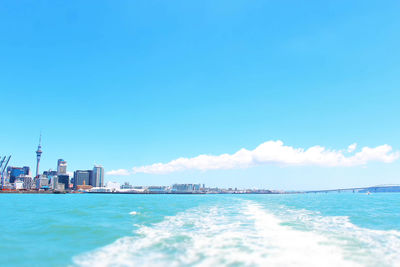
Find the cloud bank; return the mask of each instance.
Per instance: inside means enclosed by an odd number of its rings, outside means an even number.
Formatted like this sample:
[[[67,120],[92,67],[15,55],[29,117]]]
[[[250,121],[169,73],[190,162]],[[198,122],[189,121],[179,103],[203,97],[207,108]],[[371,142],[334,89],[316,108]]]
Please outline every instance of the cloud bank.
[[[107,174],[114,175],[125,175],[138,173],[157,174],[165,174],[179,171],[190,170],[202,170],[200,171],[212,170],[246,168],[268,164],[274,164],[284,166],[314,166],[333,167],[342,166],[347,167],[364,165],[370,162],[379,162],[390,163],[398,159],[400,155],[398,151],[394,152],[391,146],[387,145],[383,145],[372,148],[368,147],[363,147],[359,152],[355,152],[357,144],[350,145],[347,149],[341,150],[331,150],[321,146],[314,146],[307,149],[301,148],[296,148],[289,146],[285,146],[282,141],[268,141],[260,145],[253,150],[242,149],[232,154],[210,155],[201,155],[191,158],[179,158],[166,163],[157,163],[150,165],[141,166],[132,168],[132,172],[122,169],[108,172]]]
[[[126,176],[130,175],[130,172],[127,170],[123,169],[120,169],[116,170],[109,171],[105,174],[109,175],[122,176]]]

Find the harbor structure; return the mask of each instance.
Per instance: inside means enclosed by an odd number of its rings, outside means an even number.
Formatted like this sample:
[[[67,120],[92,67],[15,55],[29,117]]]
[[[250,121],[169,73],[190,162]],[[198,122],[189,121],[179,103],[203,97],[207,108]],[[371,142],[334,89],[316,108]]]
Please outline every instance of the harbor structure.
[[[5,178],[4,173],[6,169],[11,158],[11,154],[10,157],[9,155],[6,161],[6,156],[3,157],[0,162],[0,173],[1,183],[1,187],[2,191],[4,189],[6,185],[5,182]]]

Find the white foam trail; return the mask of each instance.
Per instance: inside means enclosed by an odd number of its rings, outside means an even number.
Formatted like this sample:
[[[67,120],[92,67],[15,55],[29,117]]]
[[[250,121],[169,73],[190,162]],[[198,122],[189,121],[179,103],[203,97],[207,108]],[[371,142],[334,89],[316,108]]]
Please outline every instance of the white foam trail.
[[[257,204],[247,201],[227,208],[215,206],[210,208],[200,207],[167,218],[162,222],[149,226],[141,226],[135,236],[122,238],[111,244],[96,251],[78,256],[74,260],[76,265],[85,266],[225,266],[343,266],[394,266],[399,259],[396,250],[400,244],[400,234],[383,231],[378,232],[357,227],[340,217],[330,217],[315,216],[304,213],[290,213],[284,216],[297,216],[296,221],[309,230],[300,230],[293,227],[282,225],[283,221]],[[387,244],[385,249],[380,245],[383,240],[391,242]]]
[[[139,213],[135,211],[132,211],[128,214],[133,215],[137,215]]]
[[[301,222],[302,228],[306,228],[321,235],[325,236],[331,240],[332,244],[344,248],[346,258],[351,258],[365,266],[400,266],[400,232],[395,230],[384,231],[368,229],[359,227],[351,223],[348,217],[344,216],[324,216],[304,210],[291,210],[282,208],[279,217],[284,217],[286,221]]]

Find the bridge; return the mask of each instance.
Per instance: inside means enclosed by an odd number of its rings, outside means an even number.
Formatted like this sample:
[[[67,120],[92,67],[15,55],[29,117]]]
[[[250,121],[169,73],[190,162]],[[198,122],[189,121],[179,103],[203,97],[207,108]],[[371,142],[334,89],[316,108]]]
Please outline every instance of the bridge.
[[[354,192],[352,193],[359,192],[368,192],[372,193],[387,192],[400,192],[400,185],[398,184],[388,184],[384,185],[379,185],[367,187],[363,187],[345,188],[333,189],[321,190],[317,190],[303,191],[299,193],[329,193],[334,192],[338,193],[345,192]]]

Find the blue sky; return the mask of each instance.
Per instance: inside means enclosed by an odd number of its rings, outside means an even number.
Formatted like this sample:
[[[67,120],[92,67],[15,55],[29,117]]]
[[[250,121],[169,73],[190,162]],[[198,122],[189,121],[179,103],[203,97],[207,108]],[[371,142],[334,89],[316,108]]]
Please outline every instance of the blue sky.
[[[0,154],[12,154],[12,165],[34,165],[39,132],[43,132],[42,170],[55,168],[58,157],[68,160],[68,171],[91,168],[94,163],[101,164],[109,171],[169,162],[180,157],[191,158],[203,154],[211,155],[232,154],[243,148],[251,151],[264,142],[282,140],[285,146],[306,149],[316,145],[337,151],[357,142],[357,152],[364,146],[373,147],[388,144],[396,151],[400,150],[400,62],[400,22],[398,1],[179,1],[0,1],[0,89],[1,109]],[[105,179],[136,184],[171,184],[175,182],[198,182],[213,186],[256,187],[283,189],[307,189],[396,183],[400,182],[400,164],[398,159],[388,163],[371,160],[365,164],[353,166],[320,166],[316,165],[288,166],[270,163],[230,169],[204,170],[189,169],[165,174],[136,173],[125,176],[108,175]]]

